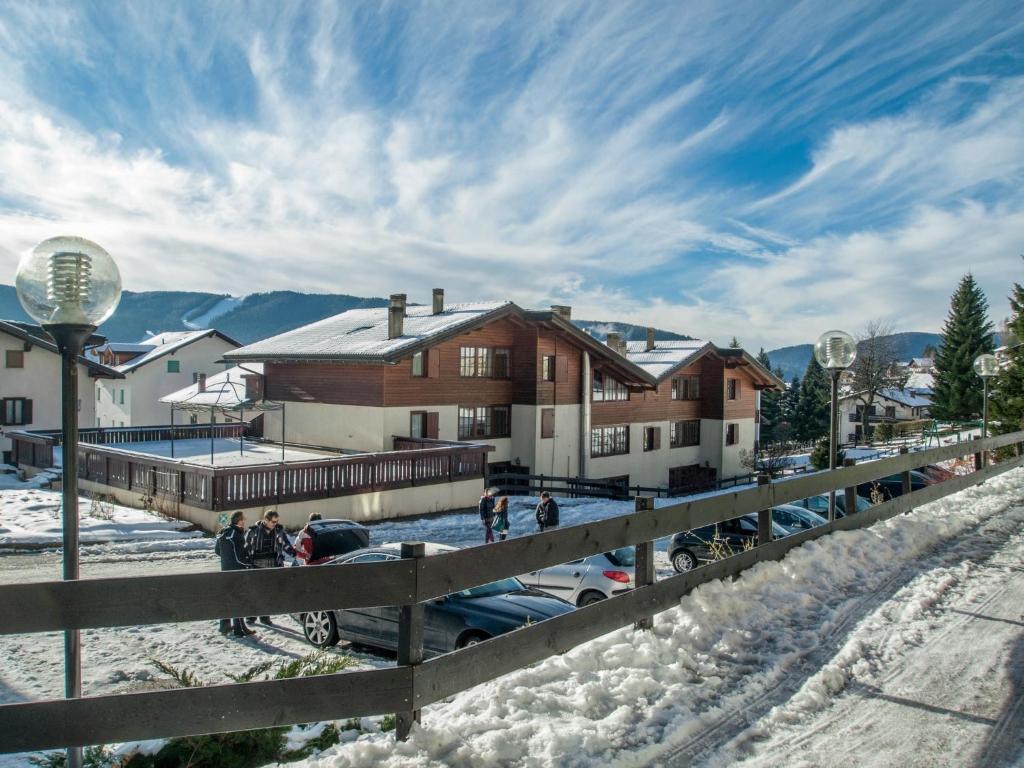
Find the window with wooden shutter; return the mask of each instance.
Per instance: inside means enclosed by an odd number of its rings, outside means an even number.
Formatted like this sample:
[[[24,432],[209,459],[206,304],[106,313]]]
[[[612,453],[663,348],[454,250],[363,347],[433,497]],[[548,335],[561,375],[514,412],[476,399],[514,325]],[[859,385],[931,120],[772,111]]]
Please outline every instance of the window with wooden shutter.
[[[541,377],[541,381],[555,381],[555,361],[554,356],[542,356]]]
[[[555,433],[555,408],[543,408],[541,414],[541,439],[553,438]]]
[[[439,439],[439,412],[427,412],[425,422],[425,437],[431,439]]]
[[[410,412],[410,426],[409,435],[413,438],[422,438],[427,437],[426,432],[426,413],[419,411]]]
[[[423,350],[415,353],[412,357],[411,362],[411,377],[422,377],[426,375],[426,364],[424,359],[426,354]]]
[[[739,389],[739,380],[734,378],[729,378],[727,381],[727,399],[732,400],[737,400]]]
[[[555,357],[555,381],[559,383],[563,383],[568,381],[568,357],[561,355]]]
[[[660,449],[660,427],[645,427],[644,430],[643,451],[652,451]]]
[[[427,374],[428,378],[438,378],[440,375],[440,350],[435,348],[427,350],[424,353],[427,359]]]
[[[734,423],[727,424],[726,441],[726,445],[735,445],[738,441],[738,425]]]
[[[26,425],[32,422],[32,400],[25,398],[4,398],[2,401],[2,413],[3,425],[8,426]]]
[[[24,368],[24,352],[21,350],[6,350],[5,355],[5,362],[6,368]]]

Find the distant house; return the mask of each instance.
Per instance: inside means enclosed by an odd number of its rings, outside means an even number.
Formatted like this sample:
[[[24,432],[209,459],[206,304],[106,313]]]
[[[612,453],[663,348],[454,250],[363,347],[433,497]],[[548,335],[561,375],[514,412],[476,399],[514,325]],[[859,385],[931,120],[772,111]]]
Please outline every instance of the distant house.
[[[115,381],[97,381],[95,389],[95,418],[92,426],[111,427],[147,426],[167,424],[170,420],[169,407],[159,401],[162,397],[225,370],[225,365],[221,361],[224,353],[239,347],[239,343],[217,330],[207,330],[160,333],[136,344],[110,343],[95,349],[96,359],[113,363],[113,369],[122,374],[123,379]]]
[[[908,362],[906,367],[912,372],[931,372],[934,368],[934,359],[930,357],[919,357],[917,358],[913,358]]]
[[[928,395],[917,393],[909,389],[896,389],[889,388],[881,390],[876,394],[868,415],[868,439],[878,424],[886,422],[897,423],[903,421],[910,421],[928,418],[931,399]],[[860,392],[841,396],[839,403],[840,439],[849,442],[861,442],[864,438],[862,412],[863,404],[859,399]]]
[[[0,423],[0,434],[7,426],[22,429],[59,429],[61,425],[61,361],[53,340],[41,327],[26,323],[11,321],[0,321]],[[93,392],[93,381],[117,382],[123,380],[123,373],[82,355],[78,364],[79,395],[78,410],[80,427],[94,426],[95,422],[95,404]],[[10,440],[4,436],[0,441],[0,448],[4,453],[4,463],[10,463]]]
[[[529,311],[509,302],[444,305],[443,291],[436,289],[432,306],[408,306],[404,294],[393,294],[388,308],[355,309],[224,354],[226,361],[265,364],[261,397],[285,403],[286,411],[265,413],[264,434],[278,435],[284,416],[286,441],[356,451],[390,451],[394,436],[479,442],[493,445],[490,470],[602,479],[631,484],[677,487],[691,480],[739,473],[739,451],[754,448],[757,389],[785,385],[740,350],[723,350],[705,342],[653,342],[625,345],[612,333],[606,345],[573,325],[569,306]]]

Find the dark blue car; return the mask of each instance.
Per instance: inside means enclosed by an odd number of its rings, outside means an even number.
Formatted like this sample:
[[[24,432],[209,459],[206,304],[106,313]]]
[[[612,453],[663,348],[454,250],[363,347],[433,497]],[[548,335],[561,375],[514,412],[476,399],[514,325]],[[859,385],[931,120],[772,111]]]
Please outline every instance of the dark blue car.
[[[426,656],[443,654],[510,631],[525,625],[570,612],[576,607],[566,601],[526,587],[515,578],[508,578],[446,596],[426,604],[424,620],[424,652]],[[298,615],[306,639],[316,647],[329,647],[343,639],[356,644],[392,651],[398,648],[398,607],[374,607],[310,612]],[[398,545],[385,545],[353,551],[318,567],[401,559]],[[445,545],[427,544],[427,555],[453,550]]]

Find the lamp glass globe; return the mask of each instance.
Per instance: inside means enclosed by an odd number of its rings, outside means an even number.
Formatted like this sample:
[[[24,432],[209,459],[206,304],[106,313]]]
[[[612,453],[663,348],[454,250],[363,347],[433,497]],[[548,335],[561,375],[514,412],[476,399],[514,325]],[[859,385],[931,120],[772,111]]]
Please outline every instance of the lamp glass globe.
[[[814,355],[817,361],[823,368],[833,371],[847,369],[852,365],[856,357],[857,351],[856,343],[851,335],[841,330],[829,330],[820,336],[814,346]]]
[[[18,298],[27,313],[41,325],[67,325],[96,326],[109,318],[117,306],[121,295],[121,277],[116,264],[110,255],[96,243],[79,237],[60,236],[45,240],[26,253],[20,260],[15,281]]]

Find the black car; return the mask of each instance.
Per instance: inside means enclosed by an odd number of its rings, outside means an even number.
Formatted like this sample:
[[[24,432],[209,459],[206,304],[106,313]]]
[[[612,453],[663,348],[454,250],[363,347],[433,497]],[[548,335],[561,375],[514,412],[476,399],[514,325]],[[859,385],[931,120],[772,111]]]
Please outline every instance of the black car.
[[[884,501],[903,495],[902,475],[891,475],[872,482],[868,482],[858,485],[856,491],[859,496],[870,499],[874,489],[880,496],[880,500]],[[911,493],[936,483],[937,481],[925,473],[915,470],[910,471],[911,479]]]
[[[367,528],[353,521],[344,519],[322,519],[309,522],[297,535],[294,542],[296,553],[294,565],[304,565],[324,563],[335,557],[369,546],[369,532]]]
[[[449,595],[426,604],[424,620],[424,653],[428,656],[443,654],[545,619],[571,612],[575,607],[564,600],[527,587],[515,578],[508,578]],[[316,647],[328,647],[343,639],[361,645],[392,651],[398,648],[398,607],[372,607],[308,612],[298,616],[306,639]],[[318,567],[333,567],[350,563],[375,562],[400,559],[400,545],[383,545],[346,554]],[[427,555],[455,549],[444,545],[427,544]]]
[[[825,493],[796,500],[788,503],[809,510],[827,518],[829,505],[829,493]],[[846,500],[844,491],[837,491],[836,496],[836,504],[835,515],[837,519],[846,516]],[[869,499],[856,495],[854,512],[860,512],[871,508],[872,504]]]
[[[738,553],[749,547],[757,544],[758,532],[758,520],[756,512],[745,516],[673,535],[668,546],[669,558],[676,572],[683,573],[697,567],[701,561],[706,562],[720,559],[712,549],[719,546],[722,556]],[[787,536],[790,532],[773,521],[773,540]]]

